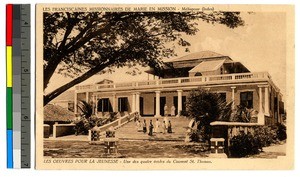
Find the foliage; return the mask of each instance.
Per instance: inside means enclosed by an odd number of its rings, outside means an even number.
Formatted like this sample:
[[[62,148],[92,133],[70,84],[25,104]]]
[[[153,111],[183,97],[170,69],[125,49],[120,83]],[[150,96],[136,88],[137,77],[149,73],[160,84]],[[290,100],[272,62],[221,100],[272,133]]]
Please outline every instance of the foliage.
[[[209,13],[199,12],[67,12],[43,13],[44,73],[44,90],[46,89],[51,78],[55,71],[63,75],[74,79],[44,96],[44,105],[62,93],[75,85],[80,83],[98,73],[110,71],[115,67],[128,66],[134,69],[137,65],[153,67],[158,74],[163,65],[161,58],[171,57],[175,56],[175,46],[189,47],[190,43],[184,39],[184,35],[194,35],[198,32],[197,25],[198,20],[202,20],[210,23],[218,23],[233,28],[243,25],[244,23],[240,16],[239,12],[228,12],[214,11]]]
[[[231,146],[229,148],[231,158],[232,157],[244,157],[250,155],[258,154],[262,149],[261,143],[259,138],[254,136],[250,133],[247,134],[243,133],[239,135],[233,137],[230,141]]]
[[[199,134],[199,130],[197,129],[192,129],[188,134],[190,141],[191,142],[200,142],[201,140]]]
[[[188,116],[188,112],[185,110],[181,110],[179,114],[181,116],[186,116],[187,117]]]
[[[228,108],[230,111],[231,103],[226,103],[226,101],[222,99],[220,95],[216,93],[212,93],[206,90],[200,88],[196,90],[192,90],[188,98],[186,103],[187,111],[188,115],[192,118],[194,118],[197,126],[198,127],[196,127],[199,131],[200,140],[205,141],[210,139],[211,129],[210,123],[217,120],[222,120],[224,116],[225,117],[227,118],[230,114],[228,114]]]
[[[252,122],[253,117],[257,116],[257,111],[256,111],[252,108],[248,108],[245,106],[241,105],[237,105],[236,109],[232,110],[234,111],[230,111],[231,113],[231,115],[229,121],[232,122]]]
[[[259,139],[261,144],[264,147],[272,145],[270,144],[275,144],[279,142],[276,131],[276,126],[261,126],[256,128],[255,129],[254,136],[255,136]]]
[[[250,133],[246,134],[242,132],[242,133],[238,135],[233,137],[230,141],[231,146],[229,148],[230,153],[231,157],[244,157],[249,155],[258,154],[261,150],[262,152],[262,147],[266,147],[271,145],[272,144],[277,144],[281,141],[285,140],[286,138],[286,129],[285,125],[281,124],[275,124],[277,125],[269,126],[260,126],[255,128],[253,134]]]
[[[81,102],[80,100],[77,106],[80,110],[81,112],[81,117],[90,118],[92,116],[93,112],[93,106],[88,103],[85,101],[81,100]]]
[[[86,135],[88,134],[88,130],[89,130],[96,126],[101,126],[102,122],[101,119],[100,119],[95,116],[93,116],[88,118],[82,117],[78,120],[74,122],[75,126],[75,131],[76,135],[80,135],[81,134]]]
[[[277,138],[281,141],[286,140],[287,136],[286,130],[286,126],[283,124],[277,124],[278,128],[276,132],[277,134]]]
[[[75,130],[76,134],[77,135],[81,134],[86,135],[88,134],[88,130],[90,130],[95,127],[99,127],[109,123],[116,120],[118,118],[116,117],[117,113],[115,112],[111,112],[110,115],[110,117],[106,118],[100,118],[94,115],[93,115],[89,118],[82,117],[78,120],[74,122],[75,126]]]
[[[84,135],[88,134],[88,130],[89,130],[96,126],[100,127],[101,126],[109,123],[117,119],[116,114],[117,116],[117,112],[110,112],[110,116],[107,118],[100,118],[95,115],[93,115],[92,105],[91,105],[84,101],[80,101],[78,104],[78,107],[81,111],[80,119],[75,121],[74,123],[75,125],[75,131],[77,135],[80,134],[84,134]]]

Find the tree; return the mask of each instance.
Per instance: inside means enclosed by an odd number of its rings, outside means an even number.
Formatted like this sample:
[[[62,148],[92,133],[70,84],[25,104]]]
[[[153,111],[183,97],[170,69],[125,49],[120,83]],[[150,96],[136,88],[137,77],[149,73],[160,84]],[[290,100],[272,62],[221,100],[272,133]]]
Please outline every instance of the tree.
[[[183,34],[190,35],[194,35],[198,30],[196,26],[199,19],[203,20],[209,23],[216,23],[223,24],[231,28],[243,25],[243,21],[240,17],[238,12],[213,12],[209,13],[199,12],[71,12],[62,12],[48,13],[44,12],[43,17],[44,71],[44,91],[55,71],[69,77],[75,78],[74,79],[44,96],[44,105],[68,89],[98,73],[104,72],[107,68],[128,66],[131,67],[136,65],[149,66],[159,71],[162,66],[162,58],[175,56],[174,48],[175,44],[185,47],[191,46],[189,42],[183,39]]]
[[[102,118],[104,117],[97,117],[97,115],[93,114],[93,106],[85,101],[79,101],[78,105],[76,105],[80,111],[80,119],[73,122],[75,125],[75,131],[76,135],[81,134],[88,134],[88,130],[90,130],[95,127],[99,127],[103,125],[107,124],[116,120],[117,118],[117,112],[110,112],[108,117]]]
[[[245,106],[241,104],[242,105],[237,105],[235,109],[232,112],[232,114],[229,121],[234,122],[257,122],[257,116],[258,112],[252,108],[248,108]]]
[[[187,112],[190,118],[193,118],[196,125],[197,125],[196,130],[201,133],[200,134],[202,140],[208,140],[210,139],[211,129],[210,123],[214,121],[221,121],[228,120],[230,116],[231,112],[231,110],[232,102],[228,103],[224,100],[222,98],[220,94],[216,93],[212,93],[206,90],[199,88],[195,90],[192,90],[188,97],[186,104]],[[190,136],[194,136],[196,135],[192,135]]]
[[[93,106],[85,101],[82,101],[82,100],[77,104],[79,105],[74,105],[78,107],[81,113],[81,117],[83,117],[87,119],[88,119],[92,116],[93,112]]]

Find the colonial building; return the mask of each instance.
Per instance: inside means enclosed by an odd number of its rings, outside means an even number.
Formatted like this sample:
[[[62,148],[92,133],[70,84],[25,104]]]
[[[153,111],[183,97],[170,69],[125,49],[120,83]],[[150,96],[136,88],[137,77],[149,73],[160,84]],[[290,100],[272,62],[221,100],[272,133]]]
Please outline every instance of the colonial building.
[[[209,51],[201,51],[203,52],[194,53],[178,58],[166,61],[163,70],[158,70],[152,69],[145,71],[150,75],[154,76],[152,80],[149,79],[144,81],[129,81],[121,83],[117,83],[107,80],[94,84],[88,85],[76,85],[74,101],[76,106],[79,100],[84,100],[94,105],[94,112],[98,115],[105,112],[130,112],[137,111],[142,116],[149,116],[160,117],[166,114],[172,114],[179,115],[186,109],[185,104],[190,91],[199,87],[201,87],[210,91],[220,93],[226,101],[233,101],[233,107],[243,105],[258,111],[257,115],[259,124],[273,124],[278,122],[282,122],[283,105],[282,96],[279,89],[273,82],[270,75],[266,72],[250,72],[242,63],[234,61],[229,57]],[[75,115],[78,109],[74,106]]]

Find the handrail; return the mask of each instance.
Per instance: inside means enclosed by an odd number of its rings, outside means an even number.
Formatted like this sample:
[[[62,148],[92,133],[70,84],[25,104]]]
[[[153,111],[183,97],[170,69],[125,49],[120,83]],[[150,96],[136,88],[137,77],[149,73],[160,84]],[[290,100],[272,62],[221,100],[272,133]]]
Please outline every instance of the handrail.
[[[116,124],[118,125],[113,128],[119,128],[117,127],[121,126],[122,123],[124,119],[126,119],[130,121],[133,117],[133,115],[137,113],[138,112],[131,112],[133,113],[129,113],[129,114],[122,117],[118,119],[116,119],[116,120],[102,126],[101,126],[97,128],[101,131],[105,131],[112,126]]]
[[[132,82],[122,82],[106,84],[99,84],[81,85],[75,86],[76,90],[97,89],[95,90],[103,89],[107,89],[126,88],[135,88],[153,86],[157,86],[180,84],[185,83],[183,84],[192,83],[202,83],[224,81],[244,80],[255,79],[268,79],[270,80],[272,85],[274,84],[272,83],[270,75],[266,72],[255,72],[253,73],[246,73],[228,74],[216,75],[202,76],[188,77],[170,78],[164,79],[148,80]]]

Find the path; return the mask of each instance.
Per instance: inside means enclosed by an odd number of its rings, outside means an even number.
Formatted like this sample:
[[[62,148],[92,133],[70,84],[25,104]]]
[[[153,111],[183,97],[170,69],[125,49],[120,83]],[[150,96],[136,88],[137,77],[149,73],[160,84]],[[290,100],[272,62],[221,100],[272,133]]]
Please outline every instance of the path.
[[[282,144],[280,144],[272,145],[268,147],[264,147],[262,152],[259,154],[251,156],[251,158],[266,158],[268,159],[273,158],[277,158],[279,156],[285,156],[286,154],[286,143]]]

